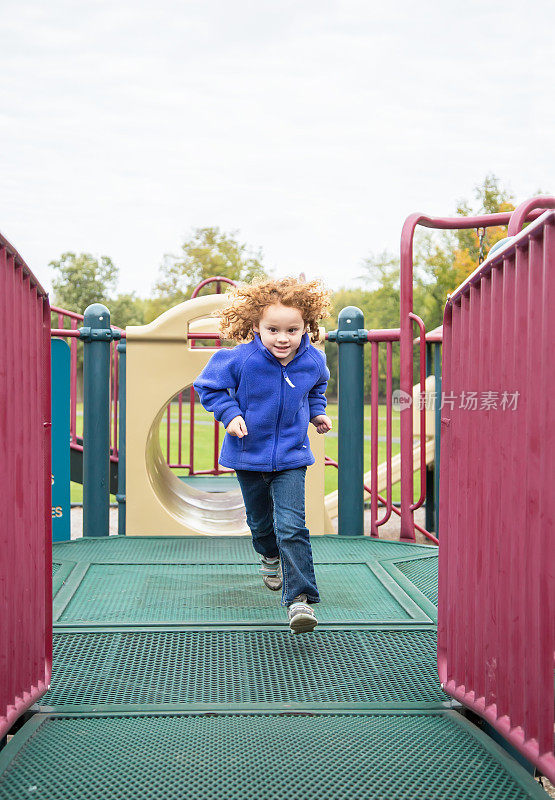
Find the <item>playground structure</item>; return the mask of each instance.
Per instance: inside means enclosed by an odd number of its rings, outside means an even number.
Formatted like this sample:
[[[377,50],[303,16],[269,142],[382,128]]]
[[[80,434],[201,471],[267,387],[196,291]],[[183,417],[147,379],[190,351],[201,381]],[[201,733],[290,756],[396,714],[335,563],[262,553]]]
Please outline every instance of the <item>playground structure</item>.
[[[128,327],[127,332],[111,326],[125,340],[118,344],[114,340],[110,347],[110,492],[122,501],[125,494],[132,516],[122,514],[120,534],[140,535],[156,529],[159,535],[211,534],[219,535],[248,533],[240,492],[235,482],[227,491],[225,482],[195,481],[196,476],[233,474],[218,465],[220,425],[214,422],[214,460],[211,470],[195,469],[195,394],[191,387],[181,388],[195,379],[213,351],[209,348],[194,349],[198,341],[210,340],[219,348],[218,319],[212,315],[225,300],[221,294],[198,298],[197,291],[213,281],[220,285],[222,277],[203,281],[189,301],[170,310],[149,325]],[[316,464],[308,470],[306,503],[308,527],[318,533],[335,533],[332,522],[338,515],[339,496],[336,489],[324,497],[323,465],[336,466],[336,462],[324,456],[324,440],[308,429]],[[70,337],[71,357],[71,425],[72,479],[83,483],[83,440],[77,433],[77,323],[83,321],[83,316],[54,307],[56,334]],[[127,361],[125,385],[129,398],[122,411],[129,437],[129,449],[120,465],[118,445],[120,362]],[[389,471],[392,487],[400,481],[401,455],[388,456],[378,467],[378,493],[387,491]],[[413,462],[415,472],[421,469],[419,396],[421,388],[413,386]],[[426,465],[431,467],[436,459],[435,429],[439,425],[430,406],[426,405]],[[190,413],[188,461],[183,458],[184,396]],[[132,469],[125,470],[127,487],[121,495],[118,488],[118,471],[127,461]],[[167,397],[177,398],[177,438],[172,427],[172,404]],[[371,469],[363,475],[365,501],[370,498]],[[434,374],[426,378],[426,393],[433,394],[435,386]],[[184,482],[175,476],[175,471],[187,469],[190,479]],[[165,454],[161,445],[160,425],[166,424]],[[430,340],[436,345],[441,344],[441,333]],[[172,458],[172,448],[177,450],[177,458]],[[320,346],[326,336],[322,328]],[[71,326],[64,329],[64,318]]]
[[[195,394],[192,388],[178,388],[194,380],[212,353],[212,348],[194,348],[197,341],[212,340],[219,348],[218,319],[211,315],[225,301],[220,294],[195,298],[170,310],[148,325],[131,327],[124,331],[112,326],[114,341],[104,340],[110,347],[110,419],[109,426],[110,490],[122,504],[126,495],[132,512],[131,519],[125,513],[125,506],[120,506],[119,534],[140,535],[155,529],[159,535],[211,534],[219,535],[248,533],[241,496],[236,481],[230,487],[223,481],[210,481],[201,477],[233,474],[218,465],[220,423],[214,422],[214,465],[208,470],[195,468]],[[324,456],[324,440],[308,429],[316,464],[308,470],[306,502],[308,525],[316,534],[336,532],[331,521],[338,516],[339,494],[337,489],[324,496],[323,466],[337,466],[337,462]],[[71,424],[72,480],[83,481],[83,439],[77,435],[77,323],[83,316],[54,307],[58,327],[52,330],[55,336],[70,337],[72,367],[71,376]],[[438,416],[426,402],[425,429],[421,436],[419,407],[421,386],[416,384],[413,388],[413,471],[422,470],[421,447],[425,441],[426,467],[434,464],[439,452],[434,430],[439,428]],[[388,457],[378,467],[378,493],[389,491],[400,479],[401,455],[391,456],[391,419],[388,428]],[[123,408],[119,415],[129,434],[130,451],[120,461],[118,446],[119,406]],[[188,395],[189,452],[187,461],[183,459],[185,418],[184,413],[184,395]],[[363,499],[369,500],[372,469],[363,475]],[[167,401],[168,396],[177,398],[177,437],[173,429],[172,403]],[[442,335],[435,332],[427,340],[427,350],[434,344],[438,355]],[[435,377],[430,374],[425,383],[427,396],[434,393]],[[177,479],[173,471],[187,469],[189,477],[186,481]],[[165,454],[160,443],[162,422],[166,425]],[[370,331],[367,340],[376,342],[382,331]],[[434,542],[436,538],[417,525],[417,529]],[[128,393],[131,400],[121,405],[119,391],[124,398]],[[319,348],[327,335],[321,328]],[[71,322],[71,328],[63,327],[64,316]],[[105,451],[93,460],[105,461]],[[385,333],[390,347],[392,330]],[[377,450],[371,454],[374,465],[377,461]],[[378,405],[372,411],[377,423]],[[120,362],[125,371],[120,381]],[[373,535],[377,535],[377,526],[374,520]],[[203,282],[220,281],[224,279],[214,278]],[[432,525],[437,531],[437,516]],[[98,410],[90,415],[98,419]],[[99,400],[106,407],[106,397]],[[126,446],[120,432],[119,440]]]
[[[127,379],[126,429],[128,434],[127,455],[130,468],[126,470],[127,535],[147,535],[153,530],[159,535],[209,534],[214,535],[248,534],[242,498],[238,488],[225,492],[205,491],[181,480],[171,471],[169,440],[165,457],[160,444],[160,426],[165,417],[169,434],[168,399],[188,390],[215,350],[210,347],[194,347],[199,331],[218,342],[218,320],[212,315],[226,302],[225,295],[216,294],[192,299],[173,308],[148,325],[127,327]],[[307,469],[306,490],[307,526],[316,533],[335,533],[331,520],[338,516],[338,491],[324,497],[324,439],[310,427],[309,436],[316,463]],[[391,464],[391,487],[400,480],[400,454],[378,467],[378,492],[387,489],[388,464]],[[413,388],[414,433],[420,437],[419,386]],[[426,441],[426,463],[434,463],[435,443],[432,434]],[[414,471],[420,468],[420,441],[414,445]],[[426,431],[434,431],[433,411],[427,411]],[[213,473],[225,472],[217,465],[218,441],[216,437]],[[434,392],[434,376],[427,378],[426,392]],[[190,461],[194,453],[194,427],[192,427]],[[371,483],[370,471],[364,475],[364,483]],[[320,350],[326,333],[321,328]],[[177,422],[181,431],[181,413]],[[194,409],[194,396],[189,400]]]
[[[261,795],[270,767],[263,754],[309,742],[319,768],[299,771],[289,764],[279,770],[283,791],[330,797],[374,797],[385,789],[395,797],[477,797],[513,798],[546,796],[514,758],[555,780],[553,745],[553,668],[555,604],[553,502],[552,380],[541,351],[553,341],[552,304],[555,242],[555,199],[537,197],[510,214],[451,219],[408,218],[401,239],[401,316],[399,330],[365,331],[354,308],[345,309],[329,339],[339,346],[339,459],[338,518],[340,534],[314,538],[315,561],[327,602],[322,605],[321,630],[299,648],[288,640],[270,598],[251,585],[249,538],[222,536],[102,536],[107,511],[111,429],[120,433],[119,461],[125,464],[121,425],[109,423],[110,348],[123,345],[124,333],[112,329],[101,307],[95,307],[71,338],[85,337],[85,374],[93,347],[103,352],[99,385],[85,388],[84,482],[98,442],[87,440],[88,396],[101,389],[103,414],[101,492],[84,497],[86,519],[94,538],[54,545],[55,678],[43,702],[0,755],[0,798],[14,797],[28,785],[39,786],[44,797],[91,796],[121,792],[143,796],[231,796]],[[393,341],[401,342],[401,390],[412,393],[413,322],[419,324],[420,392],[426,389],[426,339],[423,324],[412,310],[412,240],[416,224],[442,229],[508,224],[510,238],[448,300],[444,322],[442,389],[448,397],[472,390],[519,393],[519,410],[476,409],[475,415],[454,407],[442,410],[439,576],[439,601],[436,613],[437,548],[414,545],[414,511],[426,500],[426,463],[440,443],[425,439],[431,424],[423,407],[415,427],[412,413],[401,412],[401,542],[379,541],[379,528],[392,513],[391,390],[387,402],[386,496],[380,507],[377,450],[377,360],[379,343],[385,344],[389,366]],[[2,651],[17,654],[10,682],[0,682],[1,736],[49,683],[49,620],[43,592],[34,594],[24,616],[19,616],[21,575],[16,559],[50,568],[47,498],[38,493],[32,519],[11,518],[11,530],[2,530],[9,557],[4,566],[2,608],[12,608],[21,623],[2,631]],[[372,347],[371,537],[362,537],[363,463],[362,343]],[[2,239],[2,280],[11,286],[31,275],[10,245]],[[509,745],[510,757],[460,714],[449,695],[488,721],[483,729]],[[159,419],[176,386],[167,384],[149,412],[149,425]],[[44,487],[44,447],[27,449],[38,484]],[[336,759],[338,736],[357,740],[356,760]],[[135,741],[109,766],[107,742],[115,735],[119,742]],[[20,508],[22,486],[9,477],[7,464],[8,507]],[[47,297],[29,277],[30,301],[48,313]],[[45,433],[49,410],[33,406],[33,431]],[[436,614],[439,628],[438,663],[441,689],[432,669]],[[43,380],[49,365],[32,350],[27,357]],[[48,769],[56,758],[58,735],[66,742],[63,767]],[[420,461],[420,498],[413,500],[414,457]],[[34,542],[34,562],[12,544],[16,540]],[[15,387],[30,387],[24,369],[13,371]],[[253,771],[252,740],[265,777]],[[45,323],[29,313],[26,319],[45,335]],[[222,566],[235,577],[230,588],[222,577]],[[469,776],[460,767],[466,758],[473,766]],[[12,438],[10,452],[19,452],[20,439]],[[433,755],[421,744],[433,739]],[[226,766],[235,763],[232,785]],[[413,426],[420,441],[415,457]],[[120,509],[132,500],[122,492]],[[184,375],[177,391],[192,381]]]

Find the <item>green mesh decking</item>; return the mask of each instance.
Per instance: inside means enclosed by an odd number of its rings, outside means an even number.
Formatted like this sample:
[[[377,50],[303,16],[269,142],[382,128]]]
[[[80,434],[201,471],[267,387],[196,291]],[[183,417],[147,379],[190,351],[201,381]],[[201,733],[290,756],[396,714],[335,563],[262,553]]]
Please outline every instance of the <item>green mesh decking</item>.
[[[35,717],[10,743],[0,756],[0,800],[35,797],[45,800],[111,800],[121,798],[200,800],[272,800],[279,797],[325,800],[375,800],[470,800],[517,800],[544,795],[531,777],[502,754],[488,739],[453,712],[426,713],[378,712],[300,715],[260,713],[243,714],[115,716]]]
[[[75,562],[53,562],[52,571],[52,590],[54,598],[65,583],[69,576],[73,573],[76,566]]]
[[[51,690],[41,700],[42,707],[59,713],[34,715],[0,754],[0,800],[37,796],[46,800],[126,800],[131,797],[143,800],[273,800],[277,797],[354,800],[515,800],[547,797],[531,777],[480,731],[448,708],[450,702],[440,689],[436,668],[437,549],[431,547],[327,535],[311,539],[322,602],[317,608],[320,625],[311,635],[291,636],[279,595],[263,588],[249,537],[106,538],[54,544],[54,660]]]
[[[397,568],[420,590],[425,597],[437,607],[438,601],[438,558],[436,557],[414,559],[401,561],[396,563]]]
[[[436,664],[436,635],[434,630],[322,630],[314,636],[292,636],[285,627],[279,630],[216,630],[69,632],[54,635],[54,665],[51,689],[40,702],[45,706],[114,704],[241,703],[296,703],[387,702],[436,703],[448,700],[439,687]]]
[[[83,539],[72,542],[55,543],[53,548],[56,561],[85,561],[97,563],[109,562],[120,563],[152,563],[156,562],[179,563],[220,563],[247,562],[255,557],[250,538],[246,537],[114,537]],[[330,535],[312,537],[311,542],[315,562],[334,563],[367,562],[376,559],[383,559],[424,554],[432,554],[437,552],[435,547],[374,540],[369,537],[360,538]]]
[[[257,566],[252,562],[241,564],[91,564],[73,588],[71,577],[66,583],[64,596],[55,605],[55,619],[62,623],[111,623],[141,625],[154,623],[205,624],[268,624],[284,622],[285,613],[279,602],[281,594],[270,592],[263,586]],[[370,564],[320,564],[316,565],[316,576],[322,602],[317,609],[321,623],[393,622],[431,621],[411,599],[392,580],[386,585],[383,577],[375,572]]]

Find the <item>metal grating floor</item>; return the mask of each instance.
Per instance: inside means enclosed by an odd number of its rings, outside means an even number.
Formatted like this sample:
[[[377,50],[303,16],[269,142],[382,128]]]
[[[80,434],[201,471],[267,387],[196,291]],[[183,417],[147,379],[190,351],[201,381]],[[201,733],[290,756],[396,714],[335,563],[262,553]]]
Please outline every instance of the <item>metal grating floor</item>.
[[[314,798],[321,800],[414,800],[419,797],[428,800],[518,800],[544,795],[531,777],[482,734],[453,712],[426,713],[390,712],[295,715],[285,713],[149,715],[124,716],[108,715],[65,717],[36,716],[14,738],[0,756],[0,800],[37,796],[44,800],[99,800],[117,798],[201,800],[273,800],[277,797]]]
[[[294,636],[284,627],[278,630],[198,630],[71,632],[55,634],[52,688],[40,702],[44,706],[113,704],[242,703],[376,703],[386,702],[437,703],[449,700],[439,687],[436,664],[436,635],[434,630],[378,630],[374,629],[324,630],[313,636]]]
[[[63,595],[55,605],[55,620],[61,623],[112,623],[138,625],[157,623],[202,624],[268,624],[285,622],[285,610],[280,605],[280,593],[270,592],[263,586],[257,565],[252,562],[243,564],[93,564],[66,582]],[[368,564],[317,564],[315,570],[321,597],[317,617],[321,623],[396,622],[432,622],[395,582],[387,581]]]
[[[111,536],[105,538],[81,539],[71,542],[54,543],[53,549],[56,561],[85,561],[97,563],[153,563],[158,562],[181,563],[243,563],[252,560],[254,554],[250,537],[210,537],[206,536],[174,537],[119,537]],[[436,548],[431,546],[382,541],[366,537],[361,538],[327,535],[311,537],[314,562],[333,563],[368,562],[372,560],[436,553]]]
[[[414,584],[425,597],[437,607],[438,601],[438,556],[435,557],[406,560],[396,563],[397,568]]]
[[[263,588],[249,537],[119,538],[81,540],[54,544],[54,658],[52,687],[41,702],[50,713],[34,715],[0,753],[0,800],[37,796],[48,800],[134,798],[138,800],[273,800],[276,796],[341,800],[515,800],[547,797],[532,778],[490,739],[452,710],[438,683],[435,659],[435,624],[437,596],[437,550],[431,547],[325,535],[311,540],[322,601],[318,608],[319,626],[312,635],[290,636],[279,595]]]

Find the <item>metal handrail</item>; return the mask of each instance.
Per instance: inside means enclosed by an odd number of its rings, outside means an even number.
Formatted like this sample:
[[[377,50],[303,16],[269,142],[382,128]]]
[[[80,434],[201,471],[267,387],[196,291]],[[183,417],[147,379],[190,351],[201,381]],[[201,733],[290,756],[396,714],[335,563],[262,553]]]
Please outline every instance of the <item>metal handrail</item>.
[[[514,215],[514,220],[511,230],[522,224],[524,219],[533,220],[541,216],[542,211],[536,210],[538,204],[543,208],[554,198],[536,198],[525,202],[514,211],[465,217],[433,217],[417,212],[407,217],[402,228],[400,250],[400,308],[401,346],[400,385],[401,392],[412,393],[413,365],[412,337],[413,287],[413,246],[414,234],[417,226],[440,230],[461,230],[509,225]],[[401,539],[413,541],[413,515],[414,509],[412,501],[413,481],[412,453],[408,443],[412,444],[413,436],[412,414],[401,414],[401,506],[402,510]],[[421,475],[421,486],[426,476]],[[475,272],[480,272],[483,266]]]

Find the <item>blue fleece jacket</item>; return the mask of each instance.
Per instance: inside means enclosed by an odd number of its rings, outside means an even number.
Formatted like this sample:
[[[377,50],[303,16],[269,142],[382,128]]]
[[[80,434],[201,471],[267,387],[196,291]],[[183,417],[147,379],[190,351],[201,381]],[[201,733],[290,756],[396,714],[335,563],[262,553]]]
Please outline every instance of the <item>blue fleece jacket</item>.
[[[217,350],[193,385],[204,408],[226,427],[233,418],[240,415],[245,419],[248,435],[242,438],[225,435],[219,459],[220,464],[228,468],[258,471],[276,471],[310,465],[316,462],[310,448],[307,431],[310,419],[325,412],[326,406],[325,392],[330,374],[326,366],[325,355],[310,344],[309,334],[305,333],[295,357],[285,366],[263,345],[257,333],[253,341],[228,349]]]

